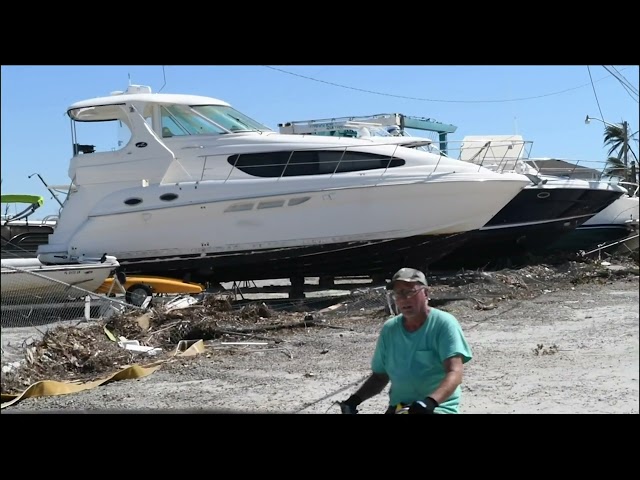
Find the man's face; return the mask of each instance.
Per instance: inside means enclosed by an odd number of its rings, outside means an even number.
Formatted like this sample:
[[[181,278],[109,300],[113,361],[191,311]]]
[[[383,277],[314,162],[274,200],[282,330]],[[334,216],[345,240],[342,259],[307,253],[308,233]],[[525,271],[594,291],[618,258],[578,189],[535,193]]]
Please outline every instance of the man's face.
[[[407,316],[415,315],[424,311],[425,307],[426,291],[426,287],[420,283],[412,282],[396,281],[393,287],[392,296],[400,312]]]

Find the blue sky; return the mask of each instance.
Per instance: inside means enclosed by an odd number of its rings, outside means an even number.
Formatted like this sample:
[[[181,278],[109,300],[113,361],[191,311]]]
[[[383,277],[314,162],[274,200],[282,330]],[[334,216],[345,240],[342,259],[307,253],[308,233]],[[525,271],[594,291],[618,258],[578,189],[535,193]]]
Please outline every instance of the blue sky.
[[[72,151],[70,128],[66,108],[72,103],[126,89],[128,83],[148,85],[155,91],[203,95],[225,100],[247,115],[276,130],[278,124],[286,121],[390,113],[428,117],[459,127],[449,140],[460,141],[467,135],[492,135],[519,134],[533,143],[531,156],[562,158],[600,169],[608,154],[603,142],[604,125],[596,120],[587,126],[584,121],[587,114],[614,124],[626,119],[632,132],[639,129],[639,103],[608,70],[601,66],[314,66],[249,66],[164,66],[93,66],[3,66],[1,70],[1,137],[2,193],[27,193],[44,195],[45,205],[39,212],[42,216],[57,212],[58,206],[37,177],[27,177],[38,172],[49,185],[69,184],[67,170]],[[638,92],[639,66],[613,66]],[[638,154],[638,143],[631,145]]]

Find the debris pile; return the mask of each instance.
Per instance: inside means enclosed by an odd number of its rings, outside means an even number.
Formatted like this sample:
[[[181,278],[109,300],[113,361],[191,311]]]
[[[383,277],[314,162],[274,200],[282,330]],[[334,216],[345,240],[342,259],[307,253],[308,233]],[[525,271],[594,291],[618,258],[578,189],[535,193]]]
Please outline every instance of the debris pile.
[[[161,308],[153,308],[142,315],[137,311],[111,317],[107,321],[77,326],[61,326],[48,330],[41,339],[24,347],[25,357],[22,362],[3,367],[1,390],[2,394],[17,394],[33,383],[44,380],[72,381],[85,382],[97,379],[134,363],[144,366],[172,354],[180,340],[204,340],[245,338],[259,332],[266,337],[276,331],[281,331],[302,326],[311,326],[313,322],[305,322],[301,313],[293,312],[274,312],[265,303],[250,304],[234,310],[229,299],[222,296],[210,295],[202,303],[175,310],[166,311]],[[121,347],[118,340],[137,341],[139,345],[163,349],[162,355],[148,356]]]
[[[545,291],[549,292],[585,283],[610,281],[614,278],[624,277],[637,278],[639,265],[629,255],[605,261],[586,258],[579,258],[559,263],[550,262],[530,265],[517,269],[505,269],[493,272],[481,271],[461,271],[449,276],[436,276],[429,278],[430,288],[435,306],[454,300],[474,299],[492,299],[499,300],[532,298]]]
[[[45,332],[42,338],[25,347],[24,360],[11,368],[3,367],[1,387],[1,394],[17,394],[33,383],[44,380],[89,381],[99,377],[106,372],[113,372],[131,363],[133,354],[129,351],[122,348],[108,338],[101,325],[59,327]]]

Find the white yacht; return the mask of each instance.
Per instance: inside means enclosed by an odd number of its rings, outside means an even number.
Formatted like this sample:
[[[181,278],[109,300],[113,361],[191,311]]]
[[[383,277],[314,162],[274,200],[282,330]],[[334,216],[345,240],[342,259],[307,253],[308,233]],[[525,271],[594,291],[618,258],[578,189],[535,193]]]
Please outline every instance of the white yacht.
[[[200,96],[152,93],[149,87],[131,84],[126,91],[75,103],[68,108],[72,129],[73,154],[68,171],[72,186],[48,243],[38,248],[38,259],[47,264],[66,263],[107,253],[117,258],[124,272],[163,275],[200,282],[324,276],[388,274],[407,264],[423,268],[464,243],[470,233],[482,227],[531,181],[521,174],[500,174],[469,163],[377,140],[282,134],[269,129],[219,99]],[[97,147],[103,136],[86,142],[81,128],[103,126],[123,126],[118,146]]]

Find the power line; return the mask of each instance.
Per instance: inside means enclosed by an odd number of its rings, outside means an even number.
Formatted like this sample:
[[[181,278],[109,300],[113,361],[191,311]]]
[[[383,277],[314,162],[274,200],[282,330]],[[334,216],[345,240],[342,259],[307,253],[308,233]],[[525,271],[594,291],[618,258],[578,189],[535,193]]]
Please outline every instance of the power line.
[[[608,68],[607,66],[603,65],[603,68],[613,75],[616,79],[622,86],[632,99],[638,104],[638,93],[636,88],[632,85],[613,67],[612,67],[615,72]]]
[[[598,108],[600,115],[601,118],[604,119],[604,116],[602,111],[600,105],[595,88],[595,87],[589,66],[587,65],[589,76],[594,94]]]
[[[631,89],[631,91],[637,95],[639,94],[638,89],[634,85],[629,82],[627,78],[622,75],[621,72],[612,65],[611,68],[614,70],[616,78],[617,78],[627,86]]]
[[[429,102],[452,103],[502,103],[529,100],[537,99],[561,94],[591,85],[589,83],[559,91],[535,96],[512,99],[486,100],[454,100],[432,99],[400,95],[370,90],[344,85],[328,81],[318,79],[305,75],[299,74],[275,67],[267,65],[263,65],[264,67],[293,76],[337,87],[383,96],[412,100]],[[600,78],[594,82],[598,82],[607,78],[612,75]]]
[[[624,84],[622,84],[623,88],[624,88],[631,98],[633,100],[637,103],[639,102],[638,95],[634,93]]]

